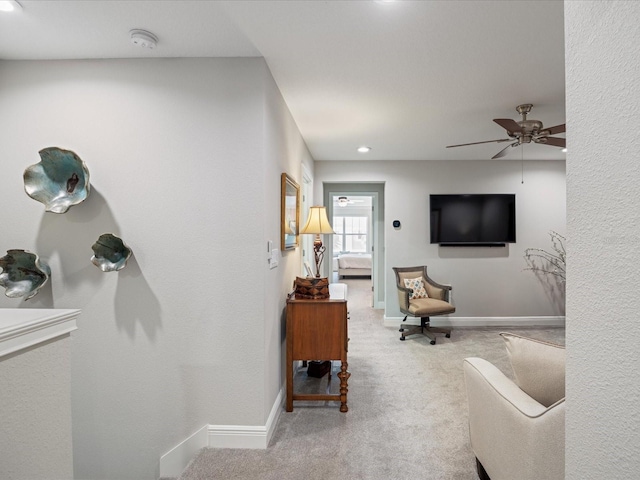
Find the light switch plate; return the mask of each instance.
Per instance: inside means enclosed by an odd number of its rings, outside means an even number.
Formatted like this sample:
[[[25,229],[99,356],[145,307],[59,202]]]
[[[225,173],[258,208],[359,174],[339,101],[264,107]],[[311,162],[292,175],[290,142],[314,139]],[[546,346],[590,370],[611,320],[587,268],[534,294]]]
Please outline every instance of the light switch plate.
[[[276,268],[278,265],[279,260],[280,256],[280,250],[275,248],[272,248],[269,260],[269,265],[270,269]]]

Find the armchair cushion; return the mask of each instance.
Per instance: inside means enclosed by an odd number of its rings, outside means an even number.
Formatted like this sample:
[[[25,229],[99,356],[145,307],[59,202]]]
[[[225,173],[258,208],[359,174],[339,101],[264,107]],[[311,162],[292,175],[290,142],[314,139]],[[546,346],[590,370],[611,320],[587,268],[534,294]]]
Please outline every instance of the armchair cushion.
[[[428,295],[424,285],[422,277],[416,278],[404,278],[404,287],[414,290],[409,296],[411,300],[423,298],[428,298]]]
[[[418,299],[411,299],[409,303],[408,311],[413,315],[417,317],[425,317],[433,315],[441,315],[455,312],[455,307],[449,303],[442,300],[431,298],[422,298]]]
[[[517,384],[521,389],[541,404],[547,407],[565,397],[565,347],[509,333],[500,333],[505,342]]]

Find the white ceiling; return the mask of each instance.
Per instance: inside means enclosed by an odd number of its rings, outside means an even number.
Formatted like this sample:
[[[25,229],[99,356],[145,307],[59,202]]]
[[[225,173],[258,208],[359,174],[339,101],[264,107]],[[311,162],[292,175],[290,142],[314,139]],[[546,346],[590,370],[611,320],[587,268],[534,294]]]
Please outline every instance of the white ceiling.
[[[505,138],[505,131],[491,120],[495,118],[521,119],[514,107],[525,102],[534,104],[529,119],[541,120],[547,128],[565,122],[563,2],[559,0],[541,1],[368,1],[128,1],[124,0],[50,1],[18,0],[24,9],[17,14],[0,14],[0,59],[46,59],[264,56],[271,71],[315,160],[457,160],[488,159],[508,144],[498,143],[446,149],[446,145]],[[564,160],[565,155],[556,147],[533,144],[511,149],[505,159],[535,159]],[[147,29],[160,39],[154,51],[132,45],[128,32],[134,28]],[[373,148],[368,154],[356,153],[356,148],[364,144]]]

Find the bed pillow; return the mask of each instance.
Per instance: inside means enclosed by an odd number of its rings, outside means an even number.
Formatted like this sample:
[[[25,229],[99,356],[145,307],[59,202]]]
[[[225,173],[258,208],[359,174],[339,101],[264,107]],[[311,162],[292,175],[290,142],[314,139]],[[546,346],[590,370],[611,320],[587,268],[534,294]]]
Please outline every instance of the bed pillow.
[[[558,345],[509,333],[500,333],[505,342],[507,350],[515,376],[516,384],[526,393],[540,403],[547,407],[565,397],[565,346]]]
[[[410,279],[404,279],[404,283],[405,287],[414,290],[409,296],[410,299],[428,298],[428,295],[424,285],[422,277]]]

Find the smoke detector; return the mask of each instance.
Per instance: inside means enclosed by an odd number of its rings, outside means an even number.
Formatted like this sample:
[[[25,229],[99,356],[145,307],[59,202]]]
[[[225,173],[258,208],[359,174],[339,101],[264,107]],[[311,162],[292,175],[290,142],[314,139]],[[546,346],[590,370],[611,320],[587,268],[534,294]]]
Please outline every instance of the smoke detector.
[[[133,29],[129,32],[130,34],[131,42],[135,45],[139,46],[143,48],[153,49],[156,47],[158,40],[156,36],[152,33],[148,31],[140,29]]]

